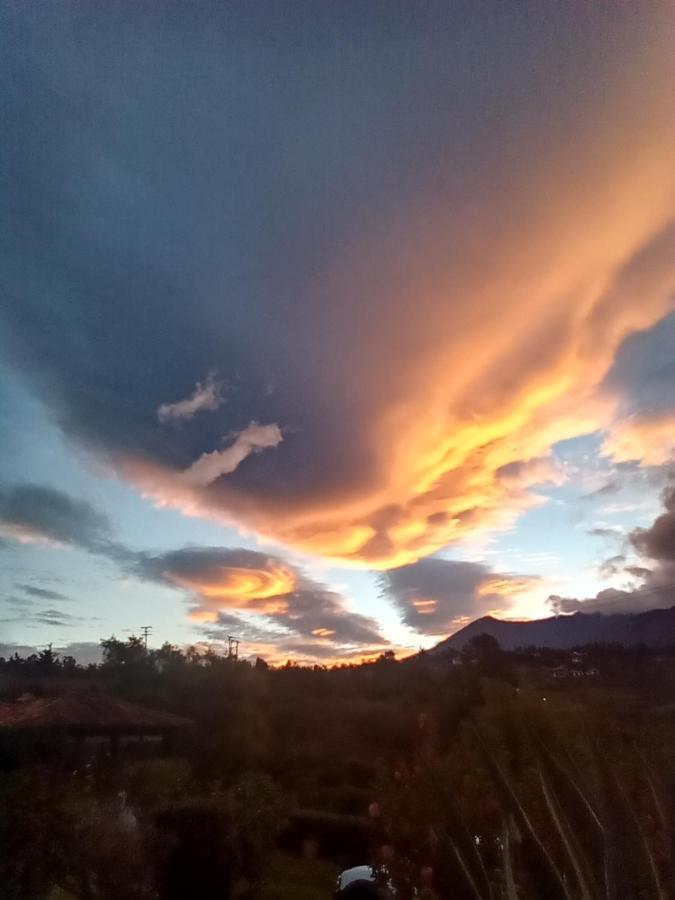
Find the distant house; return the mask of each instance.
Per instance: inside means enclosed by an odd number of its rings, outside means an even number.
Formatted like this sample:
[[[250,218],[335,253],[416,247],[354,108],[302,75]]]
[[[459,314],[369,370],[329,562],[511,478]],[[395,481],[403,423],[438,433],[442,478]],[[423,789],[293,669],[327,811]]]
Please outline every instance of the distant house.
[[[560,665],[551,670],[551,675],[553,679],[564,679],[577,680],[589,677],[594,677],[599,674],[597,669],[593,667],[585,668],[571,668],[565,665]]]
[[[566,679],[570,677],[572,671],[568,667],[564,665],[560,665],[552,669],[551,674],[554,679]]]
[[[104,694],[67,693],[60,696],[40,697],[25,695],[14,702],[0,702],[0,738],[15,737],[26,743],[53,749],[62,748],[73,750],[84,756],[116,756],[130,749],[143,752],[157,752],[166,747],[177,732],[192,725],[191,720],[165,712],[153,710]]]

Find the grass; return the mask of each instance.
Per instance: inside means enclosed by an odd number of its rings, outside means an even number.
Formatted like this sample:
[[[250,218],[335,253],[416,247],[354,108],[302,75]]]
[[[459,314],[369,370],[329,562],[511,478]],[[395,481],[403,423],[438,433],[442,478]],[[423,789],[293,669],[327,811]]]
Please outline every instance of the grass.
[[[309,860],[279,853],[274,857],[268,874],[255,895],[256,900],[326,900],[333,896],[338,872],[334,864],[321,860]]]

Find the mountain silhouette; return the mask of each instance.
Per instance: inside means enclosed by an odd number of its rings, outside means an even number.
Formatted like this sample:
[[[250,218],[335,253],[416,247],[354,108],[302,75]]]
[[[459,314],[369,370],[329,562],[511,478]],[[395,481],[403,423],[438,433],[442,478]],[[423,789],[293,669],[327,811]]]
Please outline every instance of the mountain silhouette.
[[[496,638],[503,649],[512,650],[518,647],[534,646],[564,649],[591,643],[617,643],[625,645],[644,644],[653,647],[664,647],[675,644],[675,606],[668,609],[657,609],[640,613],[627,614],[577,613],[527,621],[514,621],[502,620],[487,616],[476,620],[442,641],[428,652],[435,655],[440,655],[447,650],[459,651],[473,637],[480,634],[488,634]]]

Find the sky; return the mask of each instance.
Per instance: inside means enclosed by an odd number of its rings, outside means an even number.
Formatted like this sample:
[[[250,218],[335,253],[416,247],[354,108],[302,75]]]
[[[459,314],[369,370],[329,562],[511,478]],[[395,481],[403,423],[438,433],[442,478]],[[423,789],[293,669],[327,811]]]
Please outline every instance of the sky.
[[[428,647],[480,615],[529,618],[578,612],[634,612],[675,603],[675,165],[675,16],[670,2],[598,4],[514,2],[164,3],[1,3],[0,101],[5,125],[0,160],[0,655],[51,644],[83,661],[97,658],[99,639],[152,627],[150,642],[222,646],[234,634],[244,656],[317,663],[348,662]]]

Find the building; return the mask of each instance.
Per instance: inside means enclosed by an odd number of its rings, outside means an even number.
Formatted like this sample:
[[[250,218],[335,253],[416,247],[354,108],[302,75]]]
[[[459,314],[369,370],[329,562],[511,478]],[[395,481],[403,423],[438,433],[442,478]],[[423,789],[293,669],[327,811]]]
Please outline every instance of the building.
[[[193,724],[191,720],[168,713],[149,709],[105,694],[95,693],[68,693],[58,696],[36,697],[27,693],[14,702],[0,702],[0,741],[23,747],[29,757],[35,755],[30,751],[70,751],[81,757],[115,757],[122,754],[147,755],[164,751],[171,745],[177,733]]]
[[[583,668],[571,668],[565,665],[561,665],[551,669],[551,675],[553,679],[581,679],[589,677],[595,677],[599,674],[597,669],[593,667]]]

